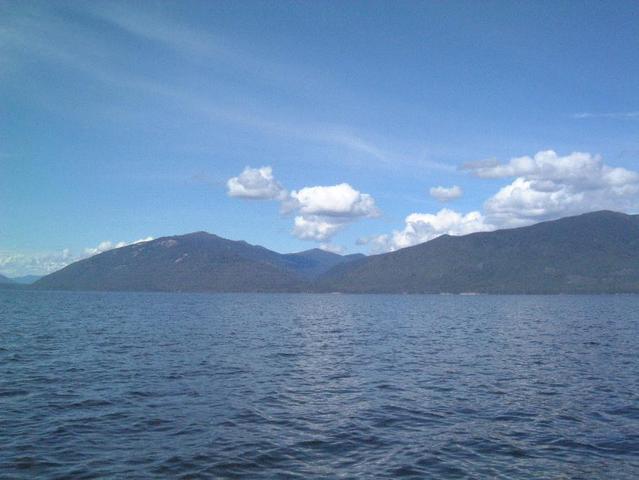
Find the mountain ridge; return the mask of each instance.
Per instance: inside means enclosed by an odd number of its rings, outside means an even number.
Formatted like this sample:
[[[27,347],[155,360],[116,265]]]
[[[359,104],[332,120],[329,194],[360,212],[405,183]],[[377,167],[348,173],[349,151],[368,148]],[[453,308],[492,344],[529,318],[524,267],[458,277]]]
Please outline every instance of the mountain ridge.
[[[393,252],[369,256],[358,254],[343,256],[317,249],[294,253],[282,254],[242,241],[230,240],[205,232],[165,237],[108,251],[70,265],[35,282],[32,288],[84,290],[141,290],[164,291],[401,293],[639,293],[639,216],[609,211],[599,211],[543,222],[528,226],[458,236],[442,235],[430,241]]]
[[[15,283],[25,285],[29,285],[33,283],[43,277],[43,275],[22,275],[24,276],[11,277],[10,280]]]
[[[310,289],[309,282],[338,263],[347,262],[350,258],[327,252],[321,256],[312,250],[290,254],[281,254],[257,245],[252,245],[244,241],[229,240],[207,232],[200,231],[182,235],[168,236],[111,250],[74,263],[35,282],[32,287],[41,289],[96,290],[204,291],[237,292],[245,291],[252,292],[304,291]]]
[[[485,232],[478,232],[462,236],[440,236],[430,241],[393,252],[372,256],[347,268],[337,267],[319,280],[320,290],[359,293],[610,293],[639,291],[639,216],[609,211],[598,211],[521,227]]]

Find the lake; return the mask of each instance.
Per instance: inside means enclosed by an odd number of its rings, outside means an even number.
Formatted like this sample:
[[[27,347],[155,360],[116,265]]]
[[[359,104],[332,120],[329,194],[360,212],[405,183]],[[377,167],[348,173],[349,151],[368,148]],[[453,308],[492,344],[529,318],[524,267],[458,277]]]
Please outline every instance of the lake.
[[[639,296],[470,296],[108,293],[0,291],[0,478],[329,478],[434,478],[639,479]]]

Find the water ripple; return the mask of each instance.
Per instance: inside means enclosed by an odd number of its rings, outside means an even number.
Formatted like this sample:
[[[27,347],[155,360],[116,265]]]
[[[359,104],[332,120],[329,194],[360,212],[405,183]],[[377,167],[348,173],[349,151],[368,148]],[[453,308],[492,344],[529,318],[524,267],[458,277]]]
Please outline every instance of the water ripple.
[[[0,478],[208,478],[295,479],[373,478],[550,479],[639,479],[639,324],[634,315],[639,309],[639,296],[522,297],[126,294],[0,291]]]

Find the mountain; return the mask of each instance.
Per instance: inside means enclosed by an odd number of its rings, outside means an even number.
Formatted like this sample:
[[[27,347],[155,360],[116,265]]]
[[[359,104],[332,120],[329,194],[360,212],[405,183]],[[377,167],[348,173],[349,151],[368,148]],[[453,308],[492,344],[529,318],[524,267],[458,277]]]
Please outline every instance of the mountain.
[[[335,266],[365,257],[363,254],[353,254],[344,256],[316,248],[306,251],[283,255],[288,259],[295,264],[295,269],[298,274],[307,279],[313,279],[325,273]]]
[[[458,237],[445,235],[425,243],[390,253],[372,256],[354,255],[342,256],[316,249],[290,254],[282,254],[244,242],[229,240],[204,232],[168,237],[115,249],[72,264],[35,282],[33,288],[49,289],[249,292],[298,292],[303,291],[369,293],[612,293],[639,292],[639,216],[602,211],[541,223],[526,227],[478,233]]]
[[[40,275],[26,275],[24,276],[16,277],[12,277],[10,280],[15,283],[24,285],[28,285],[33,283],[43,277]]]
[[[459,293],[468,292],[491,293],[606,293],[639,292],[639,215],[629,215],[607,211],[600,211],[519,228],[477,233],[456,237],[445,235],[425,243],[390,253],[363,258],[350,263],[337,266],[317,280],[317,289],[324,291],[371,293]]]
[[[12,279],[2,275],[0,275],[0,289],[3,290],[18,290],[23,289],[27,286],[20,284],[16,282]]]
[[[305,291],[310,289],[311,281],[318,275],[341,263],[353,260],[333,253],[312,250],[293,254],[282,254],[241,241],[231,241],[203,231],[180,236],[165,237],[112,250],[74,263],[35,282],[33,286],[40,289],[86,290],[210,291],[223,292],[262,292]]]

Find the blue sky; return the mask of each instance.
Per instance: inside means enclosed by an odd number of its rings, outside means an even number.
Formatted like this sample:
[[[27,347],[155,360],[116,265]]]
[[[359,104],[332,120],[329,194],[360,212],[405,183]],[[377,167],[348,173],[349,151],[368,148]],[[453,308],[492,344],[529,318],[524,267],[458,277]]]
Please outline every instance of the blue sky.
[[[639,4],[635,2],[178,2],[0,2],[0,274],[47,273],[71,261],[114,246],[143,239],[202,230],[287,252],[319,247],[347,252],[382,252],[414,244],[444,233],[458,234],[520,225],[601,208],[639,213]]]

